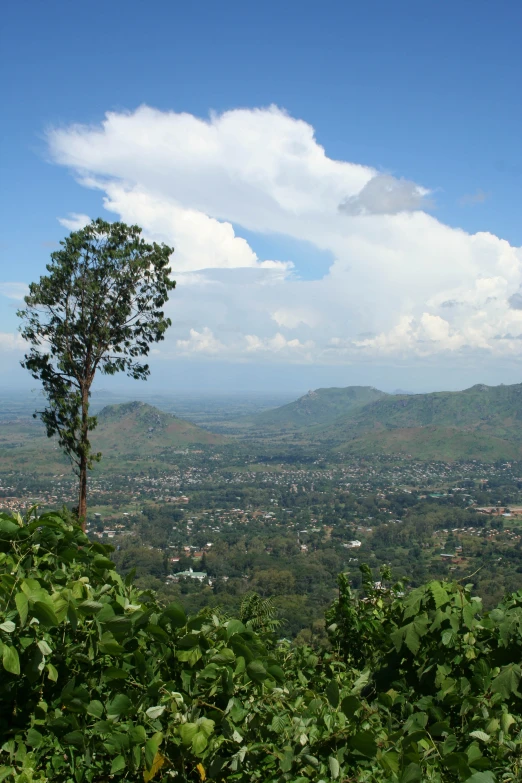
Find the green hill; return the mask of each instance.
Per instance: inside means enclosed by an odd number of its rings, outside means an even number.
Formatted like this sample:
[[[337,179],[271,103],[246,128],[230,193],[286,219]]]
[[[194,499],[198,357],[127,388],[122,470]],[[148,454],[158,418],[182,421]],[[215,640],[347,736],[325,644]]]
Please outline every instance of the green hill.
[[[120,470],[124,467],[135,470],[142,459],[149,464],[155,459],[162,460],[166,454],[191,447],[219,446],[229,442],[224,436],[213,433],[143,402],[131,402],[106,406],[97,414],[98,424],[91,436],[93,450],[102,452],[103,458],[97,470]],[[21,419],[4,423],[0,430],[0,471],[30,468],[31,472],[50,474],[63,472],[70,464],[58,445],[56,438],[48,439],[40,420]]]
[[[125,454],[138,451],[143,454],[157,453],[166,448],[182,448],[192,445],[218,445],[227,441],[224,437],[203,429],[187,421],[161,411],[153,406],[141,401],[106,406],[97,414],[98,425],[92,436],[93,448],[102,451],[104,455]]]
[[[250,419],[253,425],[262,429],[289,429],[296,430],[307,429],[316,425],[327,425],[344,415],[387,396],[386,394],[372,387],[353,386],[344,388],[323,388],[312,391],[295,401],[275,409],[263,412]]]
[[[321,389],[308,393],[294,402],[260,414],[249,421],[252,434],[270,437],[292,433],[297,434],[301,439],[330,445],[338,451],[365,454],[373,453],[408,454],[415,458],[451,460],[460,459],[522,459],[522,384],[492,387],[479,384],[463,391],[422,394],[387,394],[372,387],[356,387]]]
[[[343,450],[363,453],[379,451],[389,453],[402,452],[421,459],[522,459],[522,384],[493,387],[478,385],[460,392],[443,392],[415,395],[390,395],[339,418],[327,427],[313,429],[310,434],[320,439],[333,441]]]

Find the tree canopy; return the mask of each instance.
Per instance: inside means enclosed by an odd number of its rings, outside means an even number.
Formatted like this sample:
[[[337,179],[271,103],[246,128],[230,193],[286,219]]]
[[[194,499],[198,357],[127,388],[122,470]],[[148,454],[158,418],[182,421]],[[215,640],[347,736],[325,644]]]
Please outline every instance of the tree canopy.
[[[17,313],[22,320],[21,335],[31,346],[22,363],[42,385],[47,401],[46,409],[38,412],[50,437],[56,435],[79,476],[79,517],[86,520],[87,472],[101,455],[92,453],[89,435],[96,425],[96,418],[89,415],[90,390],[97,371],[109,376],[122,371],[136,379],[146,379],[150,368],[142,359],[148,355],[151,343],[162,340],[171,322],[162,309],[176,283],[170,277],[169,257],[174,251],[169,246],[144,242],[139,227],[96,219],[83,229],[73,232],[61,242],[61,249],[51,254],[51,261],[47,266],[48,274],[29,286],[29,293],[25,298],[26,308]]]

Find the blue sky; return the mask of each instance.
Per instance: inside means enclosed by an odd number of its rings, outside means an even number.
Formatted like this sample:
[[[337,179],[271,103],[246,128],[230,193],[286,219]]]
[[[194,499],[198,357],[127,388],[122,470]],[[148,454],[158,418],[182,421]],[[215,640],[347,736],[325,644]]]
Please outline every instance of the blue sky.
[[[136,200],[117,211],[104,212],[103,197],[118,201],[106,188],[90,189],[76,180],[84,174],[146,190],[155,205],[175,203],[230,225],[261,262],[270,258],[294,263],[288,288],[270,301],[263,295],[266,312],[281,313],[281,301],[299,302],[292,314],[253,323],[229,296],[212,322],[203,322],[207,299],[188,282],[180,325],[167,351],[154,359],[164,383],[226,387],[228,380],[246,389],[280,384],[296,390],[322,385],[381,380],[382,387],[455,388],[474,382],[519,381],[518,306],[492,312],[472,292],[483,279],[492,281],[487,301],[516,301],[519,269],[503,272],[500,247],[469,241],[476,260],[453,279],[436,280],[440,296],[432,302],[420,284],[380,320],[363,313],[363,308],[386,311],[385,303],[369,293],[367,275],[346,275],[368,261],[355,256],[363,240],[351,241],[361,226],[346,228],[348,245],[328,241],[337,230],[327,215],[320,230],[299,232],[288,216],[298,214],[305,224],[321,210],[320,198],[312,207],[285,203],[282,214],[255,222],[256,193],[249,179],[252,213],[239,209],[240,188],[226,206],[187,186],[176,189],[181,169],[172,169],[172,188],[129,166],[118,169],[104,148],[105,170],[97,168],[88,154],[78,167],[71,156],[71,124],[99,127],[107,112],[132,115],[143,103],[158,111],[145,130],[153,139],[164,115],[185,113],[204,119],[239,109],[283,108],[294,124],[266,126],[270,117],[251,115],[263,139],[287,133],[294,140],[299,120],[315,131],[311,156],[322,146],[329,161],[342,161],[426,189],[422,204],[406,204],[414,220],[421,221],[420,210],[442,227],[463,229],[467,236],[486,231],[515,249],[522,245],[521,52],[522,4],[511,2],[316,2],[252,3],[92,2],[86,4],[32,1],[8,5],[3,12],[1,49],[4,78],[1,175],[2,179],[0,281],[26,283],[42,274],[49,252],[66,230],[57,220],[73,213],[94,217],[136,214]],[[366,230],[373,236],[394,231],[396,264],[425,233],[427,244],[445,254],[446,241],[431,235],[432,222],[415,227],[415,243],[397,211],[364,206],[376,220]],[[337,257],[347,273],[331,287],[347,286],[345,331],[339,301],[328,300],[321,282]],[[225,282],[237,298],[258,300],[256,283],[236,273]],[[250,163],[240,170],[225,160],[219,177],[198,186],[219,189],[227,179],[246,181]],[[15,299],[0,296],[0,333],[9,334],[16,330]],[[477,336],[469,313],[481,311],[495,325],[490,334]],[[443,319],[447,301],[465,302],[470,312],[459,320]],[[135,126],[122,129],[122,147],[132,159]],[[249,342],[243,352],[225,336],[235,329]],[[295,188],[311,186],[292,157]],[[331,183],[327,168],[314,174],[319,193]],[[199,161],[192,157],[183,172],[188,181],[199,172]],[[250,117],[235,115],[233,135],[250,126]],[[58,127],[65,131],[58,147],[47,134]],[[360,313],[350,304],[350,294],[357,285]],[[8,350],[5,361],[16,370],[16,349]],[[433,252],[427,261],[426,275],[439,264]],[[465,253],[452,233],[451,253]],[[329,333],[324,320],[333,311],[335,326]],[[278,157],[279,171],[288,171],[289,159]],[[179,216],[169,230],[177,247],[177,233]],[[171,144],[179,145],[178,130],[172,129]],[[349,181],[346,198],[358,198]],[[331,346],[342,346],[344,353],[333,356]]]

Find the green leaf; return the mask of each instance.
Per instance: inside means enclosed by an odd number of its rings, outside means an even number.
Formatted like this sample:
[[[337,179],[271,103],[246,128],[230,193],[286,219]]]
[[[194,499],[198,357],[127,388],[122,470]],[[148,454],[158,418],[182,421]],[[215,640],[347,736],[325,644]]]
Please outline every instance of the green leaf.
[[[441,746],[442,754],[445,756],[451,754],[458,744],[455,735],[451,734],[452,735],[447,736]]]
[[[136,726],[132,726],[129,731],[129,735],[131,742],[136,743],[140,745],[145,743],[147,739],[147,735],[145,729],[141,724]]]
[[[385,770],[392,773],[396,775],[399,770],[399,754],[394,751],[389,751],[382,754],[380,761]]]
[[[146,715],[150,718],[148,719],[154,720],[161,716],[165,710],[165,706],[158,705],[160,706],[155,706],[151,707],[146,710]]]
[[[4,644],[3,649],[3,653],[2,660],[4,669],[8,672],[15,675],[20,675],[20,663],[18,653],[16,649],[12,646],[8,646],[7,644]]]
[[[288,750],[283,753],[283,757],[280,761],[280,768],[282,772],[290,772],[294,761],[294,753],[290,750]]]
[[[48,595],[45,590],[42,589],[40,582],[36,579],[31,578],[27,578],[22,581],[21,585],[21,589],[31,601],[41,600],[45,595],[49,596]]]
[[[158,641],[163,642],[167,644],[171,641],[168,633],[161,627],[157,625],[150,623],[147,627],[148,634]]]
[[[493,681],[490,688],[495,692],[500,693],[505,700],[508,700],[512,694],[520,695],[518,692],[518,688],[521,676],[521,668],[519,665],[512,663],[505,667],[497,677]]]
[[[189,664],[189,666],[193,666],[202,658],[202,653],[199,647],[194,647],[193,649],[187,650],[178,650],[176,656],[180,661],[185,662]]]
[[[163,614],[168,617],[170,623],[173,628],[181,628],[185,626],[187,622],[187,618],[185,612],[183,608],[180,604],[173,602],[168,605],[164,611]]]
[[[362,706],[360,701],[354,695],[349,695],[342,700],[341,705],[341,710],[348,718],[352,718],[357,710]]]
[[[235,663],[235,654],[230,648],[226,647],[220,650],[213,655],[211,659],[213,663],[224,664],[231,664]]]
[[[204,732],[198,731],[194,736],[192,740],[192,748],[193,752],[197,755],[201,755],[206,748],[208,743],[208,739]]]
[[[85,600],[78,605],[77,609],[81,614],[88,615],[97,614],[104,606],[104,604],[100,602],[92,600]]]
[[[470,731],[470,736],[477,739],[487,743],[491,740],[491,739],[490,735],[485,732],[481,730],[475,730],[471,732]]]
[[[326,696],[330,704],[334,709],[338,707],[339,703],[339,688],[337,683],[335,679],[331,679],[325,690]]]
[[[58,678],[58,672],[54,665],[50,663],[49,662],[46,666],[48,674],[48,679],[54,682],[57,682]]]
[[[59,622],[53,607],[52,607],[46,602],[38,600],[34,604],[32,608],[32,613],[43,626],[55,626],[59,625]]]
[[[99,648],[101,652],[111,655],[117,655],[122,654],[126,651],[116,640],[113,635],[113,634],[107,631],[103,633],[99,644]]]
[[[124,694],[117,694],[107,705],[107,716],[109,720],[115,720],[130,711],[132,707],[132,701]]]
[[[267,673],[265,668],[261,661],[257,660],[254,660],[247,664],[246,670],[248,674],[253,680],[257,682],[261,682],[266,679]]]
[[[128,678],[129,672],[117,667],[108,667],[103,673],[103,679],[108,681],[117,680],[124,680]]]
[[[276,665],[271,665],[267,667],[267,671],[279,684],[283,684],[286,680],[286,676],[283,670],[280,666]]]
[[[339,776],[340,770],[340,766],[338,760],[334,756],[330,756],[328,761],[331,777],[336,780]]]
[[[192,743],[193,738],[198,731],[198,727],[196,723],[188,723],[182,724],[179,728],[179,733],[181,737],[183,744],[188,745]]]
[[[27,596],[22,592],[15,594],[15,602],[22,626],[24,625],[27,619],[28,614],[29,604]]]
[[[377,753],[377,747],[374,734],[368,731],[361,731],[350,737],[348,743],[352,749],[369,758],[374,758]]]
[[[420,638],[426,634],[429,621],[426,615],[422,615],[418,617],[407,627],[404,639],[406,645],[413,654],[417,653],[420,647]]]
[[[473,627],[474,615],[473,607],[470,603],[463,606],[463,617],[464,623],[469,630]]]
[[[9,519],[4,518],[0,520],[0,540],[11,540],[13,536],[17,536],[20,531],[20,527]]]
[[[93,566],[96,568],[105,570],[106,569],[113,569],[115,564],[109,559],[101,555],[97,555],[94,559]]]
[[[355,681],[352,688],[350,693],[353,695],[359,694],[368,683],[370,678],[370,670],[364,670]]]
[[[277,734],[281,734],[288,725],[289,721],[287,715],[283,713],[274,715],[269,728]]]
[[[242,722],[244,718],[248,715],[248,710],[244,708],[240,700],[236,698],[232,698],[229,703],[227,709],[229,711],[230,717],[234,723],[238,723]]]
[[[414,763],[410,763],[405,769],[400,779],[400,783],[420,783],[422,780],[422,769],[418,764]]]
[[[198,719],[197,723],[199,732],[201,731],[208,737],[213,733],[215,724],[213,720],[202,717]]]
[[[35,748],[39,747],[43,740],[43,737],[41,733],[33,727],[28,730],[26,737],[26,741],[28,745]]]
[[[427,633],[427,629],[429,624],[429,620],[427,614],[421,614],[409,623],[391,633],[390,637],[397,651],[399,651],[404,643],[415,656],[420,648],[420,639]]]
[[[39,641],[38,641],[37,645],[43,656],[52,654],[52,650],[49,646],[45,640],[41,640]]]
[[[230,639],[234,634],[238,634],[245,633],[246,629],[243,623],[236,619],[230,619],[227,624],[227,639]]]
[[[502,713],[500,720],[502,730],[506,735],[509,731],[511,726],[516,722],[514,717],[508,713]]]
[[[449,732],[450,728],[450,722],[445,720],[446,721],[439,721],[429,727],[429,731],[432,736],[440,736],[444,734]]]
[[[6,621],[0,624],[0,630],[1,630],[7,633],[13,633],[16,629],[16,625],[11,621]]]
[[[83,747],[84,743],[84,734],[80,731],[73,731],[66,734],[62,739],[68,744],[74,745],[79,747]]]
[[[432,594],[435,604],[437,610],[442,606],[448,603],[450,599],[445,589],[439,581],[433,581],[428,584],[428,588]]]
[[[88,714],[97,718],[101,718],[103,714],[104,709],[103,705],[100,701],[96,700],[91,700],[87,707],[87,714]]]
[[[129,617],[121,616],[116,616],[109,619],[103,623],[105,629],[113,634],[117,640],[125,636],[132,627],[132,621]]]
[[[240,636],[236,634],[229,639],[229,643],[235,654],[239,658],[243,658],[247,662],[253,661],[256,656],[252,650],[244,641]]]
[[[485,771],[481,772],[476,772],[470,777],[465,780],[464,783],[496,783],[497,777],[490,771]]]
[[[161,732],[157,732],[146,742],[145,747],[145,760],[146,768],[150,771],[154,764],[155,759],[162,741],[163,736]]]
[[[126,768],[126,762],[124,757],[120,754],[113,759],[111,766],[110,774],[114,774],[120,772]]]
[[[9,766],[0,765],[0,783],[1,783],[9,777],[13,776],[14,777],[15,772],[15,768],[10,766],[8,767]]]

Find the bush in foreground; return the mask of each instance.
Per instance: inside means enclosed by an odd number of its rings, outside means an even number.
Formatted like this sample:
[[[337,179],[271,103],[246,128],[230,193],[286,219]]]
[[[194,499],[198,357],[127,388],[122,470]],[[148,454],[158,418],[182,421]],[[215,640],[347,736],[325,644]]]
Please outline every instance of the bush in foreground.
[[[251,781],[301,783],[331,781],[386,783],[439,782],[491,783],[522,779],[522,696],[520,692],[522,649],[522,592],[513,595],[487,615],[469,589],[458,584],[434,582],[405,594],[400,586],[385,590],[374,587],[369,570],[363,571],[365,591],[360,597],[354,595],[341,575],[339,598],[328,614],[331,650],[319,653],[276,640],[273,624],[254,614],[256,605],[263,612],[263,602],[252,601],[244,622],[206,610],[189,619],[180,605],[160,606],[153,594],[141,592],[115,571],[107,547],[89,541],[80,528],[61,515],[30,513],[27,519],[0,513],[0,648],[2,664],[0,684],[0,781],[98,783],[105,781]]]

